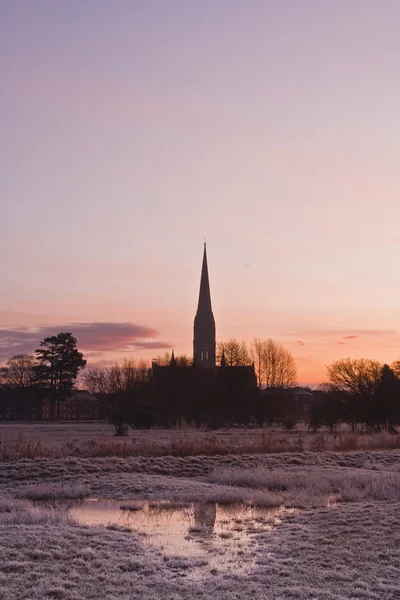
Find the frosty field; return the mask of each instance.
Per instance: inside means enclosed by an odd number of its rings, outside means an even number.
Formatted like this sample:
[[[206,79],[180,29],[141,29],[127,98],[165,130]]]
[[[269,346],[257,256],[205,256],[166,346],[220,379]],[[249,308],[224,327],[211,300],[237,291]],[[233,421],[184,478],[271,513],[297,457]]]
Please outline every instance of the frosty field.
[[[48,457],[20,460],[6,460],[0,463],[0,600],[29,599],[157,599],[175,600],[188,598],[234,600],[243,598],[300,599],[392,599],[400,597],[400,528],[398,524],[400,505],[400,451],[312,452],[212,456]],[[185,543],[200,552],[187,552],[164,547],[151,534],[145,535],[138,523],[161,501],[169,506],[170,519],[179,521],[180,511],[189,518]],[[115,500],[117,509],[121,506],[132,509],[133,518],[105,526],[79,524],[75,519],[84,498]],[[196,524],[196,509],[213,515],[206,532]]]

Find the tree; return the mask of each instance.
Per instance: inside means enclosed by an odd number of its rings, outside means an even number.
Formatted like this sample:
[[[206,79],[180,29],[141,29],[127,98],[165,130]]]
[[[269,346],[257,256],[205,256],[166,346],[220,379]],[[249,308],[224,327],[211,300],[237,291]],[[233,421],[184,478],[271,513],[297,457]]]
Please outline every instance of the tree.
[[[87,368],[83,374],[82,379],[89,392],[96,395],[100,400],[109,420],[113,423],[117,437],[126,435],[128,425],[141,424],[148,424],[151,410],[149,399],[150,369],[146,361],[141,361],[137,364],[131,359],[125,359],[121,365],[116,364],[109,368]]]
[[[4,418],[7,413],[9,418],[21,420],[39,416],[41,399],[40,392],[35,384],[35,374],[34,369],[35,361],[33,356],[24,354],[14,356],[8,360],[5,367],[0,368],[0,382],[3,387],[2,394],[2,407],[1,411]]]
[[[393,362],[390,366],[391,369],[394,373],[396,377],[400,379],[400,359],[397,359],[399,360]]]
[[[346,357],[338,360],[326,367],[329,381],[335,390],[341,392],[347,403],[347,419],[352,423],[353,429],[356,422],[361,422],[371,425],[374,423],[374,407],[381,380],[382,364],[377,361],[363,358],[357,359]]]
[[[185,354],[174,357],[174,365],[181,367],[185,367],[192,366],[194,360]],[[171,364],[172,355],[167,352],[163,356],[158,355],[153,361],[159,366],[170,366]]]
[[[76,347],[77,340],[70,332],[62,332],[57,335],[45,338],[40,344],[40,348],[35,351],[37,364],[34,368],[37,382],[48,390],[51,409],[51,418],[55,419],[55,407],[57,420],[59,419],[60,407],[60,402],[70,395],[79,371],[86,366],[86,361]]]
[[[187,354],[181,354],[183,355],[178,355],[175,359],[176,366],[181,367],[188,367],[193,365],[193,359],[186,355]]]
[[[266,420],[270,423],[274,422],[278,413],[279,402],[286,389],[296,385],[297,379],[297,368],[292,354],[280,344],[271,339],[263,340],[254,337],[250,347],[250,355],[253,361],[260,393],[259,400],[259,420],[260,424]]]
[[[256,375],[258,388],[261,389],[263,377],[263,357],[264,351],[265,341],[258,338],[254,338],[250,346],[250,355],[253,362]]]
[[[1,369],[1,379],[4,386],[12,387],[26,388],[32,386],[34,382],[35,374],[34,369],[35,361],[33,356],[24,354],[14,356],[7,361],[6,366]]]
[[[292,354],[280,344],[271,339],[263,340],[254,337],[250,347],[250,354],[254,364],[259,387],[265,389],[282,390],[295,385],[297,381],[297,368]]]
[[[343,398],[341,393],[330,383],[322,383],[317,390],[313,392],[314,396],[309,415],[309,424],[314,431],[315,432],[317,428],[323,425],[327,426],[331,433],[334,432],[338,424],[339,423],[344,420],[343,408]]]
[[[400,423],[400,380],[396,375],[392,368],[386,364],[382,367],[376,405],[374,413],[375,423],[379,426],[385,425],[390,429],[391,425],[396,425]]]
[[[217,345],[216,359],[218,364],[221,364],[222,357],[224,357],[226,367],[227,366],[247,366],[251,365],[251,362],[248,350],[245,341],[239,342],[236,338],[232,338],[227,342],[219,342]]]

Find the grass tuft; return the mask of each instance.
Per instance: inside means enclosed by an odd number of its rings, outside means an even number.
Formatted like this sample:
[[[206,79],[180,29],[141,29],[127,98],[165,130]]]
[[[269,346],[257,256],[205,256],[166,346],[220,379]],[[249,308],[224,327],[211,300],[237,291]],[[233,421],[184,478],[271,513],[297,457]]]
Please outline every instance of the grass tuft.
[[[43,526],[76,525],[75,521],[62,509],[35,506],[30,502],[23,500],[3,500],[0,504],[0,526],[16,526],[23,525],[27,526],[38,525]]]
[[[73,485],[66,484],[62,485],[56,484],[35,484],[23,489],[16,494],[18,498],[40,501],[50,500],[49,501],[63,500],[82,499],[87,497],[90,495],[90,491],[86,486],[77,484]]]
[[[294,507],[321,506],[333,501],[351,502],[364,501],[394,501],[400,498],[400,474],[391,472],[361,471],[357,469],[344,469],[339,472],[328,471],[321,468],[312,468],[300,472],[288,470],[284,471],[273,470],[260,466],[247,469],[217,467],[206,479],[212,483],[227,486],[235,486],[233,496],[240,496],[240,488],[249,488],[259,490],[254,501],[260,503],[265,493],[265,505],[283,504]]]

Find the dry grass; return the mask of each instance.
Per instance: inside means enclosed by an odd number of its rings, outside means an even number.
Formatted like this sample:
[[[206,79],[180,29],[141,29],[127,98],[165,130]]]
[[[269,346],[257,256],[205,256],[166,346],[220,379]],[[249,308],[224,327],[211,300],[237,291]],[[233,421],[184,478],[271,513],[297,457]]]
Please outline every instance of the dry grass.
[[[141,503],[137,502],[131,502],[133,501],[127,503],[123,503],[120,505],[120,509],[124,511],[129,511],[136,512],[142,510],[143,507]]]
[[[86,486],[78,484],[46,484],[42,483],[40,484],[36,484],[26,487],[21,491],[17,491],[17,497],[23,499],[41,501],[50,500],[48,501],[82,499],[89,496],[90,492]]]
[[[20,459],[20,458],[33,459],[44,457],[48,454],[49,450],[42,441],[27,438],[21,433],[20,433],[13,437],[12,437],[0,445],[0,460],[6,461]]]
[[[260,466],[252,469],[224,468],[216,468],[207,479],[211,483],[234,487],[237,495],[237,488],[243,487],[259,490],[264,490],[264,493],[259,491],[255,497],[254,501],[258,506],[262,504],[268,506],[279,504],[295,507],[325,506],[329,501],[344,502],[375,501],[397,501],[400,497],[400,473],[394,472],[378,472],[366,470],[343,468],[339,470],[322,469],[318,467],[295,470],[273,470]]]
[[[148,457],[167,456],[185,457],[194,456],[239,455],[292,453],[333,451],[341,452],[374,449],[379,450],[400,448],[400,436],[384,432],[372,435],[355,434],[345,431],[336,434],[324,433],[312,434],[303,429],[292,432],[285,432],[280,429],[230,429],[211,432],[191,428],[133,431],[130,437],[119,439],[105,433],[91,437],[91,432],[100,430],[81,423],[64,425],[55,424],[39,425],[0,425],[0,462],[47,457],[61,458],[66,457],[117,457],[124,458],[138,456]],[[88,428],[85,435],[85,426]]]
[[[18,526],[22,525],[26,526],[39,525],[43,526],[58,525],[75,525],[74,521],[65,511],[60,508],[52,507],[39,507],[25,500],[16,500],[8,498],[0,498],[0,526]]]

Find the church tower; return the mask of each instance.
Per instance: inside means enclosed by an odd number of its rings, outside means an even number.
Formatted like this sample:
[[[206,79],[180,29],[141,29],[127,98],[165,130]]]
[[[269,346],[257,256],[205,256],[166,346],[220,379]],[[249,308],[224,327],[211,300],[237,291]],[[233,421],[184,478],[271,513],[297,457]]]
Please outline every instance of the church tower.
[[[199,366],[215,368],[216,350],[215,323],[211,305],[211,300],[208,271],[206,248],[206,243],[204,243],[204,250],[201,277],[198,306],[194,322],[194,333],[193,352],[194,364]]]

